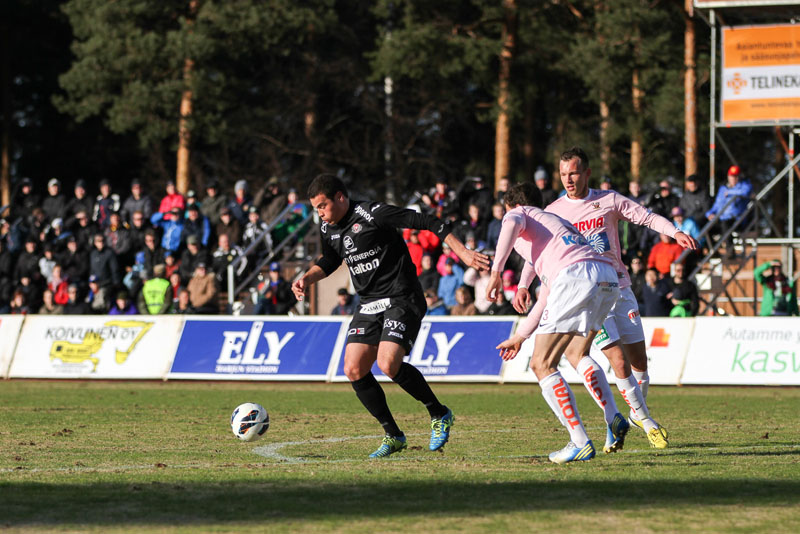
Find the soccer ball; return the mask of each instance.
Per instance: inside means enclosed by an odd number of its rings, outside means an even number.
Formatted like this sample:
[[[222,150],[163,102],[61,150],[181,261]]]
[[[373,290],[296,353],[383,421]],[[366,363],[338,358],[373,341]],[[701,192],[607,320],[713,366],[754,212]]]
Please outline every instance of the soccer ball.
[[[249,442],[258,440],[265,434],[269,427],[269,416],[267,411],[260,404],[254,403],[244,403],[237,407],[233,412],[231,418],[231,427],[234,435],[238,438],[243,441]]]

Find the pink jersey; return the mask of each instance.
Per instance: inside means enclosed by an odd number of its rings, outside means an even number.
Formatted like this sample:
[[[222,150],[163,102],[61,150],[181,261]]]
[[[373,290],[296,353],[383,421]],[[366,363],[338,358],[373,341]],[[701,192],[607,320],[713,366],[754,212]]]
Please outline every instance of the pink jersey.
[[[535,207],[527,206],[518,206],[505,214],[495,253],[495,259],[492,267],[493,271],[502,272],[503,268],[512,248],[526,261],[521,282],[526,288],[535,273],[539,277],[543,286],[536,304],[527,317],[519,326],[517,333],[528,338],[538,325],[549,294],[550,282],[555,279],[560,272],[570,265],[580,262],[593,261],[615,265],[612,261],[599,254],[588,244],[586,239],[566,220]]]
[[[595,250],[613,263],[620,281],[620,289],[631,285],[630,277],[621,257],[618,229],[618,221],[623,220],[650,228],[658,232],[674,238],[679,230],[667,219],[650,211],[638,203],[614,191],[589,189],[587,196],[582,199],[571,199],[564,195],[546,207],[545,210],[566,219],[586,237],[589,243]]]

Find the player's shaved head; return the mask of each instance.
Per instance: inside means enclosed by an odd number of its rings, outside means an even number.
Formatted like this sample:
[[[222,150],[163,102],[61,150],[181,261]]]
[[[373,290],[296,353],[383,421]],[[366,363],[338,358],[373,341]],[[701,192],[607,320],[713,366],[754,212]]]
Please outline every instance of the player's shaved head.
[[[503,198],[504,203],[511,208],[518,206],[532,206],[542,208],[542,200],[541,193],[538,187],[534,184],[526,182],[512,186],[508,189]]]
[[[321,194],[330,199],[334,198],[337,192],[341,192],[346,197],[348,197],[347,189],[343,182],[336,176],[332,174],[321,174],[316,176],[308,186],[307,193],[308,198],[311,199]]]
[[[567,162],[577,158],[580,162],[580,169],[581,171],[585,170],[589,168],[589,157],[582,148],[575,146],[561,153],[560,160]]]

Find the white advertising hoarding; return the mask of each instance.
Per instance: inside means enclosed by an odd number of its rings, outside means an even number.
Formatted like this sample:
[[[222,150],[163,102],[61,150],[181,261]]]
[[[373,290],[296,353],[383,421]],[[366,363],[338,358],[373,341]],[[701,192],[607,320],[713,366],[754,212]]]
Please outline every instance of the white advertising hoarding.
[[[10,364],[12,360],[22,324],[25,316],[19,315],[0,315],[0,377],[7,378]]]
[[[694,319],[690,318],[642,318],[648,357],[648,371],[651,385],[679,385],[686,354],[693,332]],[[533,337],[524,343],[521,351],[515,359],[505,363],[503,371],[503,382],[537,382],[535,375],[529,368],[533,347]],[[570,383],[582,383],[582,378],[563,357],[559,365],[559,370],[564,378]],[[605,370],[610,383],[615,384],[615,378],[607,360],[600,350],[593,347],[591,353],[592,358]]]
[[[166,377],[173,359],[183,324],[183,317],[177,316],[66,316],[28,316],[23,326],[16,352],[9,374],[10,378],[88,378],[111,379],[162,379]]]
[[[682,379],[683,384],[774,385],[800,385],[800,319],[788,317],[756,317],[722,318],[700,317],[696,319],[695,334],[691,342]]]

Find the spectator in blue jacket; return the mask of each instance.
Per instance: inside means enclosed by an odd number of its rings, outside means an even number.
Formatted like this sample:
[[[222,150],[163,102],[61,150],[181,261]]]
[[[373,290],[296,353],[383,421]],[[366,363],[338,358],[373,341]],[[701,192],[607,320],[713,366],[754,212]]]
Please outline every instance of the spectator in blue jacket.
[[[156,212],[152,215],[151,222],[154,227],[159,227],[163,232],[161,243],[161,248],[166,251],[177,252],[181,245],[181,240],[184,223],[183,210],[178,207],[173,207],[169,213]]]
[[[735,165],[729,168],[727,176],[727,184],[720,187],[712,208],[705,214],[709,220],[719,218],[720,231],[723,235],[729,230],[736,220],[746,209],[752,193],[752,186],[749,181],[740,179],[740,168]],[[729,258],[734,258],[736,254],[733,246],[732,238],[730,234],[726,241],[726,251]],[[735,198],[726,208],[725,206],[731,197]]]
[[[445,265],[445,275],[440,278],[437,294],[443,301],[448,310],[457,304],[455,293],[457,288],[463,285],[463,276],[464,272],[462,267],[455,262],[452,258],[447,258]]]

